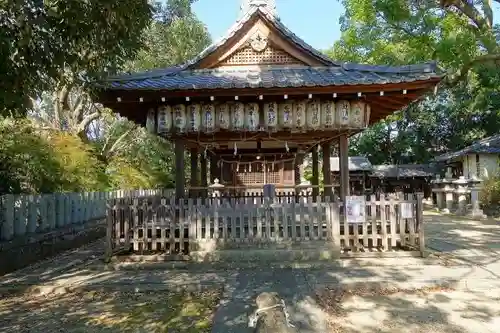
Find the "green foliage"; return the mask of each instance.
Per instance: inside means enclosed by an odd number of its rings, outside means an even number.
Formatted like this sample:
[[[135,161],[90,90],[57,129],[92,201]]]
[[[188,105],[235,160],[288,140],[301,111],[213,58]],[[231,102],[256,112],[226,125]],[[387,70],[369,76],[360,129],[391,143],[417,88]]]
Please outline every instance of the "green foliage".
[[[37,98],[44,91],[50,91],[69,82],[84,82],[108,72],[114,72],[128,59],[132,57],[141,44],[142,30],[149,23],[151,16],[151,8],[146,0],[124,0],[120,1],[100,0],[68,0],[64,1],[52,0],[29,0],[25,1],[0,1],[0,53],[2,57],[0,68],[2,79],[0,83],[0,114],[24,114],[31,105],[31,98]]]
[[[104,166],[95,156],[93,151],[78,138],[65,133],[55,131],[39,132],[27,121],[8,119],[0,120],[0,193],[45,193],[61,191],[81,191],[104,190],[108,188],[108,179],[104,172]]]
[[[199,54],[205,48],[211,43],[211,38],[205,25],[192,13],[190,5],[194,1],[184,0],[170,0],[164,5],[158,4],[155,8],[155,16],[156,18],[144,32],[143,37],[144,47],[140,49],[135,59],[127,63],[125,67],[127,71],[139,71],[163,68],[183,63]]]
[[[372,163],[424,163],[443,153],[460,149],[479,139],[498,133],[500,122],[500,65],[499,26],[493,26],[489,2],[485,1],[477,4],[464,0],[452,1],[380,0],[343,0],[347,13],[341,18],[342,37],[327,54],[338,60],[387,65],[401,65],[435,60],[447,72],[446,85],[441,86],[436,96],[428,95],[421,101],[382,121],[350,140],[351,154],[368,156]]]
[[[500,207],[500,176],[490,177],[484,180],[481,190],[480,195],[480,201],[485,207],[489,208]]]

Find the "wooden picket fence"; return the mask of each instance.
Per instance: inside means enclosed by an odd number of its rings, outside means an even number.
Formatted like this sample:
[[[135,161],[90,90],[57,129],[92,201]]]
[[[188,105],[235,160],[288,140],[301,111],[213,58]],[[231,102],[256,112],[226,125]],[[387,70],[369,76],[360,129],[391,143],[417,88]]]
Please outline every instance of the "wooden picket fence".
[[[131,191],[119,190],[108,192],[64,193],[60,193],[36,195],[11,195],[11,194],[0,196],[0,241],[9,241],[15,238],[33,234],[45,233],[72,225],[83,225],[87,222],[105,218],[106,214],[106,201],[113,198],[135,197],[170,194],[162,190],[135,190]]]
[[[148,197],[114,199],[108,200],[108,228],[109,252],[125,249],[141,253],[152,252],[164,252],[168,254],[188,254],[201,248],[207,248],[206,244],[211,244],[217,249],[238,248],[290,242],[300,244],[311,242],[333,244],[340,254],[388,251],[397,249],[423,252],[424,248],[422,194],[400,194],[387,196],[370,195],[366,201],[366,219],[361,223],[348,223],[345,217],[343,203],[334,201],[327,197],[298,197],[291,195],[284,201],[282,197],[268,198],[251,196],[242,198],[219,197],[177,200],[173,197],[152,196]],[[410,218],[403,218],[401,212],[401,204],[410,204],[412,213]]]

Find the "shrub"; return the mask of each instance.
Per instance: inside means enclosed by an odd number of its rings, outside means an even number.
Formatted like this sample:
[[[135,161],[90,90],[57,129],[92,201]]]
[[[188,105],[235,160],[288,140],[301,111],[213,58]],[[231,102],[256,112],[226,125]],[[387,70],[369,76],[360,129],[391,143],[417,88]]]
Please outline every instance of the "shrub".
[[[500,176],[496,176],[494,177],[490,177],[484,180],[480,194],[480,200],[482,204],[486,207],[494,207],[500,205]]]

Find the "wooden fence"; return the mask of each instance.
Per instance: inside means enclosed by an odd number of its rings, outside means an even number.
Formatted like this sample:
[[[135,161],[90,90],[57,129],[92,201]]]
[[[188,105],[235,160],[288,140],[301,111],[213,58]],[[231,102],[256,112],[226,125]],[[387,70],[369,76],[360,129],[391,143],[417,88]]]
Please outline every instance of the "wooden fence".
[[[235,248],[289,242],[302,244],[313,241],[332,244],[339,253],[384,251],[398,249],[424,251],[424,241],[422,211],[423,194],[400,194],[385,196],[372,195],[366,198],[365,219],[362,223],[348,223],[345,217],[343,203],[334,201],[327,197],[297,197],[293,195],[286,197],[267,198],[252,196],[241,198],[219,197],[177,200],[173,198],[154,196],[139,198],[112,199],[108,201],[108,254],[119,249],[131,249],[138,252],[161,251],[170,254],[184,254],[211,246],[216,249]],[[411,218],[402,218],[401,204],[410,204]]]
[[[17,237],[39,233],[44,233],[71,225],[82,225],[86,222],[98,219],[104,219],[106,215],[106,200],[113,198],[136,197],[156,195],[160,195],[164,192],[161,190],[140,190],[128,191],[121,190],[109,192],[65,193],[60,193],[36,195],[6,195],[0,196],[0,241],[9,241]]]

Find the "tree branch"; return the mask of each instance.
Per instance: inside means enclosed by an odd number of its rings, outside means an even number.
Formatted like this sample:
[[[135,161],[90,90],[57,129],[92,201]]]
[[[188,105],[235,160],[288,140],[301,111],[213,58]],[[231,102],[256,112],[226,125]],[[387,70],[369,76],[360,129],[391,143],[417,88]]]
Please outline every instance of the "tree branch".
[[[99,110],[86,116],[83,119],[78,125],[77,127],[76,134],[82,138],[84,138],[85,135],[86,137],[86,131],[88,127],[91,122],[97,119],[101,116],[101,112]]]
[[[447,81],[448,85],[452,86],[456,84],[464,78],[464,77],[470,70],[473,66],[479,63],[483,63],[487,62],[500,60],[500,53],[498,54],[488,54],[476,57],[476,58],[467,63],[462,66],[458,73],[451,77],[448,76]]]
[[[441,0],[441,5],[444,9],[444,7],[454,7],[469,18],[475,24],[477,28],[484,31],[491,29],[491,25],[487,19],[485,19],[479,10],[473,4],[466,0]]]
[[[124,133],[118,137],[109,150],[108,150],[106,155],[109,156],[107,155],[111,156],[115,151],[120,143],[132,132],[134,128],[130,128]]]

